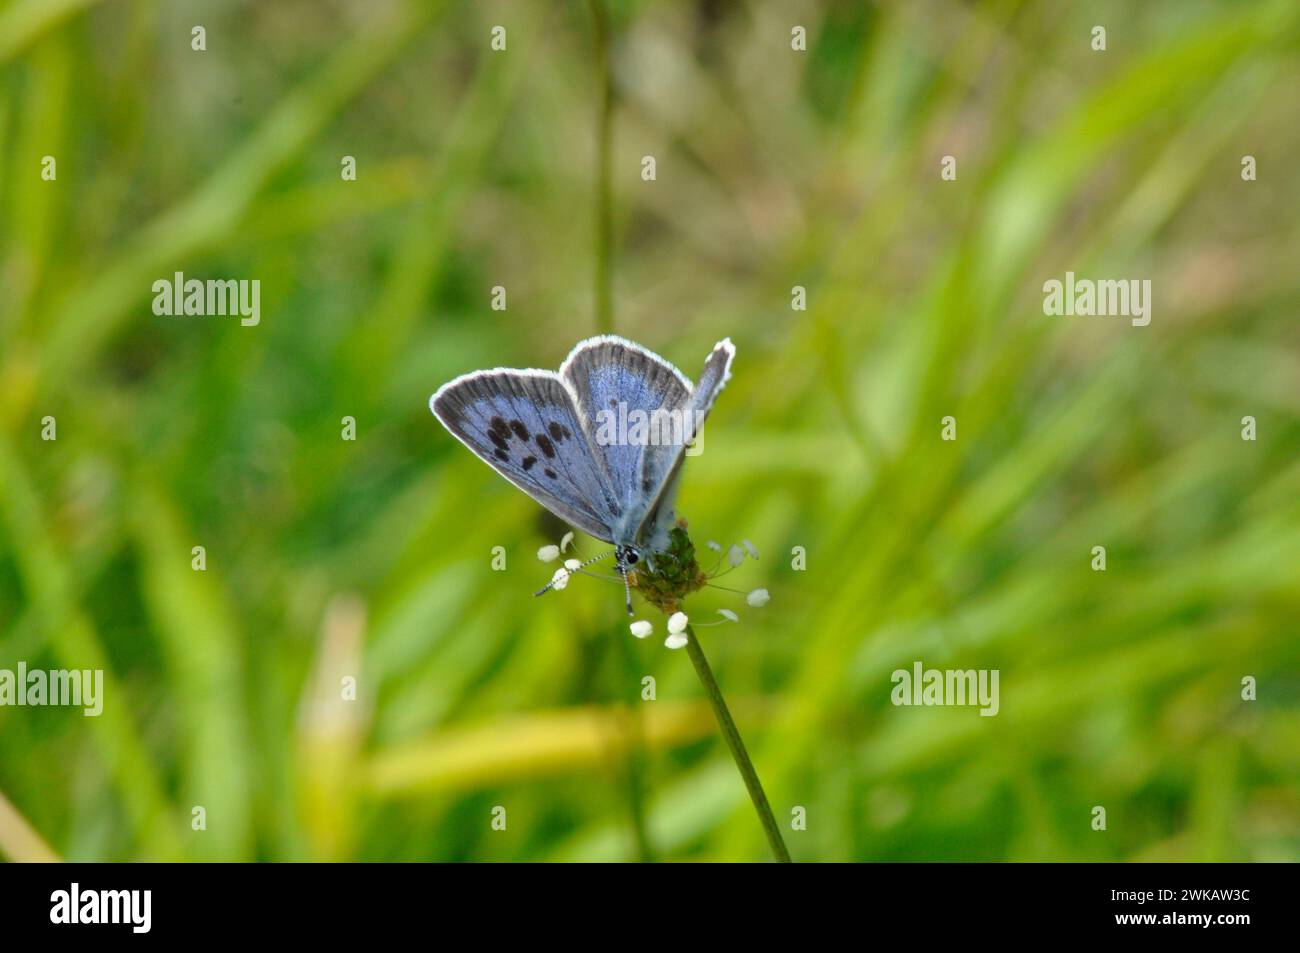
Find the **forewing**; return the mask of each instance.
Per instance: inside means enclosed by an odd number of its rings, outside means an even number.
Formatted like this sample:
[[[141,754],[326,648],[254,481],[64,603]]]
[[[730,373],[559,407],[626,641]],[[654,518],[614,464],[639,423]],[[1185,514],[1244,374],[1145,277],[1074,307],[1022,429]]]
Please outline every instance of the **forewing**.
[[[499,369],[464,375],[441,387],[430,399],[431,410],[450,432],[504,477],[564,521],[606,542],[613,542],[612,528],[622,516],[623,508],[613,491],[604,465],[592,449],[572,392],[556,374],[544,371]]]
[[[691,395],[689,383],[675,367],[657,355],[623,338],[603,336],[580,342],[562,365],[560,375],[575,392],[580,412],[589,424],[591,443],[604,462],[616,498],[624,512],[615,528],[616,542],[630,542],[653,499],[668,478],[674,461],[688,438],[681,424]]]

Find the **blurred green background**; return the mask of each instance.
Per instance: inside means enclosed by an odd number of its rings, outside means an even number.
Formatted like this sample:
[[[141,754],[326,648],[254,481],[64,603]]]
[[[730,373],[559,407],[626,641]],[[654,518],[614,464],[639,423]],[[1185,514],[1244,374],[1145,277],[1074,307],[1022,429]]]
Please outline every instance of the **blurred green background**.
[[[695,375],[714,340],[730,335],[739,355],[679,500],[696,542],[752,540],[759,551],[726,584],[772,591],[766,609],[708,590],[687,607],[696,619],[735,608],[742,623],[699,630],[781,821],[803,806],[808,829],[785,834],[796,860],[1294,860],[1300,847],[1300,268],[1299,4],[1292,2],[933,3],[628,2],[610,5],[614,326]],[[0,668],[105,668],[105,710],[0,708],[0,854],[12,858],[481,860],[764,859],[766,844],[685,654],[629,637],[619,587],[589,579],[534,600],[551,571],[534,553],[564,531],[446,434],[426,408],[439,383],[480,366],[557,366],[576,341],[596,331],[599,76],[590,6],[574,2],[169,2],[12,0],[0,7]],[[890,672],[920,659],[929,668],[999,668],[1002,710],[892,707]],[[1042,315],[1042,282],[1065,274],[1154,281],[1153,321]],[[172,276],[260,279],[262,321],[153,315],[151,283]],[[492,26],[507,27],[507,51],[489,49]],[[1258,181],[1242,181],[1241,156],[1256,156]],[[939,179],[942,156],[958,158],[956,181]],[[807,28],[807,52],[790,49],[794,25]],[[57,157],[57,180],[41,180],[42,156]],[[1258,701],[1240,699],[1245,675],[1258,679]],[[944,416],[957,418],[958,440],[939,439]],[[1240,438],[1244,415],[1257,418],[1258,441]],[[356,157],[357,181],[341,180],[342,156]],[[1107,547],[1107,571],[1090,570],[1095,545]],[[643,155],[657,157],[656,181],[641,180]],[[1107,27],[1107,51],[1090,48],[1095,24]],[[191,50],[192,26],[205,26],[207,51]],[[357,701],[339,698],[346,675],[357,677]],[[206,547],[207,571],[191,570],[193,546]],[[791,309],[793,286],[807,288],[807,311]]]

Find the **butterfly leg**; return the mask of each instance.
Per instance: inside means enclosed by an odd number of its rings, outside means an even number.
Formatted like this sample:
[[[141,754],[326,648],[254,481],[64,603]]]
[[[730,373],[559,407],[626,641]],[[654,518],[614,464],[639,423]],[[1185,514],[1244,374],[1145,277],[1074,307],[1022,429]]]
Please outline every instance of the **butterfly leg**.
[[[630,583],[628,577],[628,573],[625,566],[619,565],[618,567],[619,571],[622,576],[625,588],[627,614],[631,616],[634,614],[631,597]]]

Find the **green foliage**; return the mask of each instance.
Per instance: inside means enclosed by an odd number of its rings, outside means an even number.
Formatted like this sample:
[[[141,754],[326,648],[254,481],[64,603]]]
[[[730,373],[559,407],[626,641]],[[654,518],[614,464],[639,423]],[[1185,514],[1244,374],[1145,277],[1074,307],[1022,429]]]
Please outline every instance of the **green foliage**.
[[[610,160],[613,327],[694,373],[716,339],[736,341],[734,376],[710,416],[703,453],[686,461],[679,505],[697,541],[751,539],[761,553],[723,583],[773,594],[765,609],[710,587],[690,596],[692,622],[734,608],[742,622],[698,630],[780,821],[805,807],[808,829],[785,834],[795,860],[1294,860],[1300,847],[1300,439],[1295,96],[1300,7],[1289,0],[1066,4],[941,1],[874,5],[618,3],[609,20],[616,79]],[[644,812],[654,854],[673,859],[763,859],[766,845],[685,654],[628,635],[621,585],[585,577],[534,600],[552,570],[532,555],[563,532],[436,425],[427,397],[452,375],[492,365],[556,367],[576,340],[596,332],[597,86],[587,5],[527,3],[108,3],[16,0],[0,7],[0,665],[105,669],[105,711],[0,707],[0,855],[31,856],[34,834],[67,859],[627,859],[638,855],[628,818]],[[1042,287],[1065,275],[1153,279],[1153,323],[1042,314]],[[929,668],[998,668],[1001,711],[892,706],[890,673],[920,660]],[[261,322],[152,314],[151,283],[174,274],[261,280]],[[509,28],[508,52],[488,48],[495,24]],[[790,50],[792,24],[808,28],[808,51]],[[1108,27],[1107,52],[1089,48],[1094,23]],[[641,156],[657,157],[657,181],[640,180]],[[207,51],[190,50],[193,25],[207,27]],[[508,311],[489,307],[495,285],[508,288]],[[1258,180],[1240,178],[1242,156],[1257,158]],[[957,158],[957,180],[940,179],[942,156]],[[1093,806],[1107,808],[1108,830],[1091,830]],[[793,286],[807,288],[807,311],[790,308]],[[356,181],[339,176],[343,156],[357,157]]]

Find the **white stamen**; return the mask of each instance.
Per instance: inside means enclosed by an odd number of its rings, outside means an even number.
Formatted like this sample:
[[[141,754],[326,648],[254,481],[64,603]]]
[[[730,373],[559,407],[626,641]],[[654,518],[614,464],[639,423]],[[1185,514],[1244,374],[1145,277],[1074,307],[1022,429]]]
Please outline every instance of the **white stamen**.
[[[718,612],[726,619],[733,622],[739,622],[739,617],[735,612],[727,609],[719,609]]]
[[[630,630],[633,635],[639,639],[645,638],[652,634],[653,629],[652,622],[645,620],[637,620],[630,624]]]
[[[756,560],[760,558],[758,552],[751,542],[747,539],[743,539],[742,542],[745,549],[749,556]]]
[[[710,540],[706,543],[709,549],[715,552],[722,552],[722,547],[718,542]]]
[[[743,563],[745,556],[745,551],[738,546],[733,544],[728,551],[727,557],[729,565],[734,568],[739,566]]]
[[[687,644],[688,638],[686,634],[682,633],[676,633],[668,636],[664,643],[667,648],[672,649],[679,649],[683,647]]]
[[[569,579],[569,572],[565,569],[561,568],[556,570],[552,578],[551,584],[553,589],[557,590],[561,590],[567,586]]]
[[[565,552],[573,542],[574,534],[571,530],[563,536],[560,543],[560,552]]]
[[[582,567],[581,561],[576,559],[570,559],[565,561],[564,565],[567,570],[572,571],[576,571]]]
[[[767,589],[763,588],[759,588],[749,593],[746,598],[747,604],[753,607],[761,607],[767,604],[770,599],[770,595]]]
[[[669,619],[667,625],[668,633],[676,635],[684,632],[689,622],[688,616],[684,612],[678,611],[673,614]]]
[[[554,545],[544,545],[537,552],[537,558],[543,562],[551,562],[557,559],[560,553],[560,549]]]

